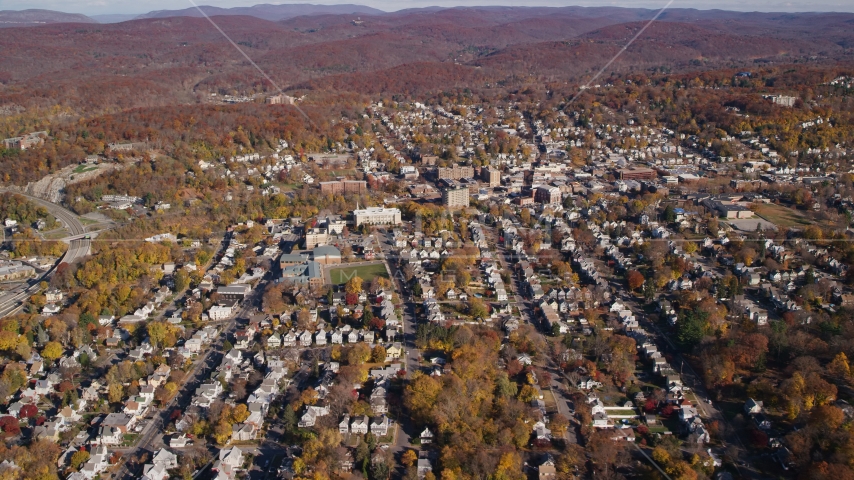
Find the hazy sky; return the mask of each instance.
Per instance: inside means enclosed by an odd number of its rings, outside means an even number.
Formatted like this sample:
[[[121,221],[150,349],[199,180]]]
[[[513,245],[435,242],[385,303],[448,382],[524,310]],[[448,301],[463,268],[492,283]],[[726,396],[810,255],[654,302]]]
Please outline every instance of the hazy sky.
[[[334,1],[314,0],[309,2],[265,0],[193,0],[202,5],[211,5],[223,7],[248,6],[260,3],[298,3],[335,4],[350,3],[367,5],[387,11],[432,6],[464,6],[487,5],[530,6],[566,6],[571,5],[594,6],[608,6],[661,8],[668,0],[536,0],[532,2],[521,0],[367,0],[363,1],[343,0]],[[0,10],[19,10],[31,8],[39,8],[92,15],[99,14],[121,14],[144,13],[155,10],[174,9],[181,9],[193,6],[188,0],[0,0]],[[671,8],[726,9],[724,10],[787,12],[810,11],[837,11],[854,12],[854,0],[676,0]]]

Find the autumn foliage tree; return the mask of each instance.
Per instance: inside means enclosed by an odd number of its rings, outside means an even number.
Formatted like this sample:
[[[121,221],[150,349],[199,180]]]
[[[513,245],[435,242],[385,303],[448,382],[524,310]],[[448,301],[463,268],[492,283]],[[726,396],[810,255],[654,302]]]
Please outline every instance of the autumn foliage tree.
[[[631,270],[626,275],[628,287],[633,292],[643,286],[645,279],[643,275],[639,271],[635,270]]]
[[[41,353],[42,357],[49,362],[52,362],[59,358],[63,355],[64,351],[61,343],[55,341],[51,341],[46,344]]]
[[[0,428],[5,433],[9,435],[18,435],[21,431],[18,419],[12,416],[4,416],[0,418]]]

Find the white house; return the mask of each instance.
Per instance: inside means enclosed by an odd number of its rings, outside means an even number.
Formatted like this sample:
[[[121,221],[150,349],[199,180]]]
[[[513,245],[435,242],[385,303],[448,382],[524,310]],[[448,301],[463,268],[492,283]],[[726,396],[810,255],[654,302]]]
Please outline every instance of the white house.
[[[236,424],[232,426],[232,441],[250,441],[255,439],[258,434],[258,428],[256,423],[244,422],[246,423]]]
[[[298,426],[301,428],[313,427],[316,423],[317,418],[327,415],[329,411],[327,407],[313,406],[307,406],[305,411],[298,423]]]
[[[551,440],[551,430],[547,428],[543,421],[537,421],[533,427],[533,431],[535,435],[537,440]]]
[[[218,458],[212,467],[212,470],[218,474],[215,478],[219,480],[232,479],[236,477],[237,470],[240,469],[244,461],[243,454],[241,450],[237,447],[233,447],[220,450]]]
[[[601,382],[596,381],[590,377],[583,377],[578,383],[577,387],[582,390],[590,390],[590,389],[602,387]]]
[[[86,479],[92,480],[98,475],[109,467],[109,453],[107,447],[103,445],[98,445],[93,447],[92,447],[89,460],[80,468],[80,473],[82,473]]]
[[[384,436],[388,434],[389,422],[388,418],[384,415],[381,417],[373,418],[370,424],[370,432],[378,436]]]
[[[279,349],[282,345],[282,340],[281,336],[277,333],[273,333],[267,340],[267,349]]]
[[[215,305],[210,308],[208,312],[208,316],[211,321],[216,321],[223,320],[227,319],[231,317],[233,313],[233,309],[231,306],[227,306]]]
[[[123,431],[116,427],[104,426],[100,430],[98,435],[93,443],[100,445],[120,445],[123,441]]]
[[[167,470],[168,470],[178,467],[178,459],[176,455],[162,448],[156,452],[156,453],[150,462],[143,467],[143,480],[167,480],[170,476]]]
[[[369,421],[367,416],[361,416],[353,419],[353,421],[350,427],[352,433],[357,434],[367,434],[369,430]]]
[[[306,330],[299,335],[300,346],[307,347],[311,346],[312,342],[312,334],[310,331]]]

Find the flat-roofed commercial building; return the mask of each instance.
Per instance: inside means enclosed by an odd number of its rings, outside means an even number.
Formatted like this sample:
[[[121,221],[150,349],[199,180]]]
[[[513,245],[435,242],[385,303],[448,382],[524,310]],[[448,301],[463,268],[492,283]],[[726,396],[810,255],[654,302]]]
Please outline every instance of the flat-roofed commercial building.
[[[657,174],[656,170],[648,168],[626,168],[617,170],[620,179],[627,180],[649,180],[657,178]]]
[[[442,195],[443,205],[448,208],[462,208],[470,206],[470,193],[468,188],[464,187],[459,187],[457,188],[448,188],[443,190]]]
[[[216,292],[219,296],[219,302],[222,304],[232,304],[232,305],[241,301],[251,292],[251,286],[246,284],[235,284],[218,288]]]
[[[336,194],[365,194],[368,190],[366,181],[354,180],[340,180],[336,181],[320,182],[321,193]]]
[[[497,169],[493,168],[486,168],[482,170],[482,177],[483,181],[488,183],[489,187],[493,188],[501,185],[501,171]]]
[[[320,245],[325,245],[328,241],[328,230],[320,228],[313,228],[305,230],[305,249],[312,249]]]
[[[459,180],[463,178],[474,178],[474,167],[455,165],[451,167],[438,167],[435,171],[435,176],[437,180],[446,179]]]
[[[357,227],[363,224],[374,225],[397,225],[401,223],[401,211],[396,208],[370,207],[365,209],[357,210],[353,212],[355,226]]]
[[[562,198],[560,188],[549,186],[541,186],[536,189],[535,194],[535,201],[544,204],[561,204]]]

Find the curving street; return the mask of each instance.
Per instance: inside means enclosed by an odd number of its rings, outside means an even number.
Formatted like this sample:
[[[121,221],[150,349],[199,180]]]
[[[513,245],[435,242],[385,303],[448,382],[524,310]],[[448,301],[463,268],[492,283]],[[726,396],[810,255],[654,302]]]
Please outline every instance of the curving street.
[[[50,278],[59,263],[71,263],[88,254],[90,249],[91,241],[85,234],[85,228],[74,213],[61,206],[27,194],[11,191],[22,196],[39,205],[44,207],[65,226],[69,233],[70,240],[68,249],[52,268],[36,279],[32,279],[9,291],[0,296],[0,317],[10,315],[19,311],[27,298],[39,290],[39,283]],[[0,188],[0,194],[11,190]]]

